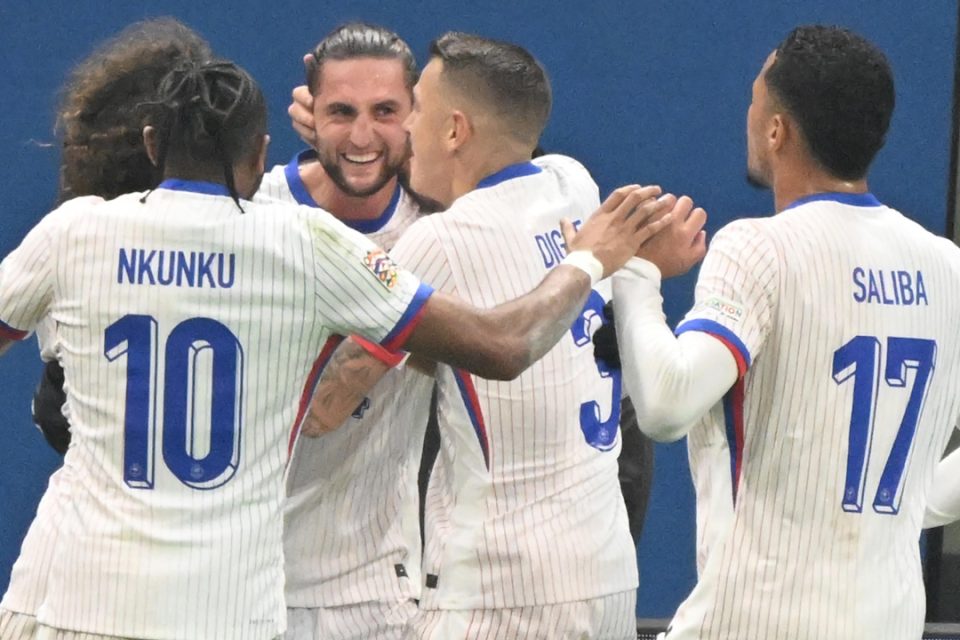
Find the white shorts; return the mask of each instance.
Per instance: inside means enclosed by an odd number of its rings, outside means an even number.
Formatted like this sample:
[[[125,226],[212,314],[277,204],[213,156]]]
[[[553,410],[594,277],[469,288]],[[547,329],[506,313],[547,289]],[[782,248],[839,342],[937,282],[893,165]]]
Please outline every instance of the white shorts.
[[[636,590],[631,590],[589,600],[538,606],[482,610],[421,610],[411,623],[406,640],[448,640],[454,638],[468,640],[559,640],[636,640]]]
[[[14,612],[6,609],[0,609],[0,640],[35,640],[37,625],[35,617],[27,614]]]
[[[411,600],[392,603],[374,602],[323,608],[287,608],[287,629],[284,640],[402,640],[409,622],[418,611],[416,603]]]

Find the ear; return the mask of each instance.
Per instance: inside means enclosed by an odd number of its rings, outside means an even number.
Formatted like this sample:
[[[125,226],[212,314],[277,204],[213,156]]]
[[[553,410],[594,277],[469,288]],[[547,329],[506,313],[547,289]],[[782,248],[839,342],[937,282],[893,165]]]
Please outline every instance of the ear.
[[[148,158],[154,166],[158,166],[159,151],[158,146],[159,144],[157,131],[154,127],[148,125],[143,128],[142,133],[142,137],[144,145]]]
[[[256,158],[257,165],[256,170],[257,174],[262,174],[265,172],[266,166],[267,151],[270,140],[270,136],[268,134],[264,134],[261,138]]]
[[[449,150],[454,152],[460,149],[473,137],[474,131],[473,123],[467,114],[459,110],[455,110],[451,113],[450,122],[450,126],[447,133],[446,142]]]
[[[792,137],[793,122],[783,113],[775,113],[771,119],[767,134],[767,143],[770,150],[775,152],[781,150],[788,142]]]

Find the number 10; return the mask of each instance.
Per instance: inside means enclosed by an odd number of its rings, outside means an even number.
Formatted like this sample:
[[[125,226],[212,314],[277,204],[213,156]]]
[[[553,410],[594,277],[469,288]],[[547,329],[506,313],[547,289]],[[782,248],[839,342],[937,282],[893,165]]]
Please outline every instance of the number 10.
[[[865,479],[870,460],[880,375],[881,345],[878,339],[872,336],[857,336],[834,353],[833,378],[838,385],[853,377],[853,402],[849,432],[849,444],[846,475],[842,506],[844,511],[861,513],[865,488]],[[906,465],[936,358],[936,342],[925,339],[890,337],[887,342],[887,358],[884,378],[889,387],[905,387],[908,368],[916,371],[913,385],[905,411],[882,473],[872,507],[878,514],[898,514],[901,499]]]

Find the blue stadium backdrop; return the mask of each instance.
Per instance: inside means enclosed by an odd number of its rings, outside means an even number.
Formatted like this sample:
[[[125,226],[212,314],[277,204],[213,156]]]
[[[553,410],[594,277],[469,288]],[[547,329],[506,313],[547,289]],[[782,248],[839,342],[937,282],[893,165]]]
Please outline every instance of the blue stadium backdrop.
[[[553,80],[556,104],[543,146],[578,157],[592,170],[604,193],[624,182],[658,182],[668,189],[689,193],[709,210],[711,231],[739,215],[766,215],[772,205],[768,194],[752,190],[744,183],[745,145],[744,123],[751,82],[769,51],[795,24],[811,22],[842,24],[865,33],[887,51],[896,75],[898,103],[889,140],[873,171],[873,190],[883,200],[911,214],[933,231],[945,231],[957,3],[953,0],[910,3],[899,0],[734,0],[722,3],[693,0],[630,2],[565,0],[455,3],[441,0],[322,2],[246,0],[160,0],[108,3],[91,0],[4,0],[0,5],[0,157],[5,158],[0,251],[5,256],[50,207],[55,195],[58,151],[51,136],[56,92],[68,69],[101,40],[135,19],[173,14],[206,35],[217,52],[240,62],[261,82],[270,103],[271,163],[285,162],[299,146],[284,114],[290,91],[302,78],[301,58],[332,26],[352,18],[376,21],[398,30],[422,57],[431,38],[451,28],[521,42],[544,62]],[[30,396],[40,370],[35,341],[29,340],[0,359],[0,431],[0,588],[6,589],[9,572],[46,480],[59,461],[30,424]],[[642,575],[637,612],[644,617],[668,617],[695,580],[693,499],[683,442],[657,448],[655,487],[639,557]],[[667,285],[668,310],[675,322],[692,298],[692,276]]]

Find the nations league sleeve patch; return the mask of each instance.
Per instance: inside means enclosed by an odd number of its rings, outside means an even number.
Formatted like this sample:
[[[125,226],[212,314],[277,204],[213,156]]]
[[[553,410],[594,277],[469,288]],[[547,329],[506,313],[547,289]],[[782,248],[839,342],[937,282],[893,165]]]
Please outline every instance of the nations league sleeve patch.
[[[383,249],[378,248],[367,252],[364,262],[365,265],[387,289],[392,289],[396,284],[398,280],[397,266]]]
[[[695,311],[704,312],[709,311],[713,313],[717,319],[724,318],[736,323],[740,322],[743,318],[744,314],[744,307],[729,300],[718,296],[711,296],[699,302],[695,306]]]

